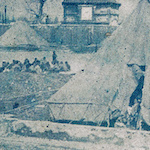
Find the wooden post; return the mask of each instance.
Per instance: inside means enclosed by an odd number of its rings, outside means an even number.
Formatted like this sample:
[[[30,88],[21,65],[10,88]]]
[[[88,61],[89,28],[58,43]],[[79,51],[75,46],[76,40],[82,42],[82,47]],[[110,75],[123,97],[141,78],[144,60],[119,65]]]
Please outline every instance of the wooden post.
[[[7,6],[5,6],[5,11],[4,9],[5,16],[5,20],[4,18],[5,22],[4,20],[5,25],[7,22]]]

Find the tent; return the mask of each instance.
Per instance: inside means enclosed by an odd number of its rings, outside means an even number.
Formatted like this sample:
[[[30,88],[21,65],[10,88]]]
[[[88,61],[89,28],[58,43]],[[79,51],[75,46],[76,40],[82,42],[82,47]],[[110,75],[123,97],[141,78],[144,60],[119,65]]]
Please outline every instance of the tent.
[[[146,0],[141,0],[136,8],[133,12],[119,28],[107,39],[102,43],[102,46],[89,62],[83,70],[78,73],[64,86],[55,94],[47,101],[48,106],[51,111],[51,116],[56,120],[81,120],[95,122],[101,124],[104,120],[108,121],[110,112],[119,109],[123,114],[127,109],[129,104],[129,100],[131,95],[136,88],[137,84],[133,75],[132,71],[126,64],[138,64],[139,66],[143,66],[148,65],[148,59],[150,47],[150,31],[149,33],[150,25],[150,3]],[[149,104],[148,99],[144,98],[143,100],[143,104],[147,101],[145,105]],[[146,122],[150,117],[150,116],[148,113],[147,117]],[[145,109],[149,112],[149,106]],[[148,91],[147,87],[144,88],[146,92]]]
[[[27,22],[19,21],[18,21],[8,30],[0,37],[0,47],[2,48],[19,49],[35,50],[40,48],[47,48],[49,47],[49,43],[39,35],[29,26]]]
[[[143,91],[143,95],[141,107],[141,113],[142,117],[146,123],[150,126],[150,91],[149,93],[150,89],[150,66],[148,65],[145,77],[145,81]]]

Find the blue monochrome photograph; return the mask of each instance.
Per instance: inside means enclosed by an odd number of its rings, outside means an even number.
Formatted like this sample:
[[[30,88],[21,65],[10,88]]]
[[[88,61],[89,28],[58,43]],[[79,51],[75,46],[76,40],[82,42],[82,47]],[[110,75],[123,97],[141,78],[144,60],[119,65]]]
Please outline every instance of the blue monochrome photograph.
[[[0,0],[0,150],[150,150],[150,0]]]

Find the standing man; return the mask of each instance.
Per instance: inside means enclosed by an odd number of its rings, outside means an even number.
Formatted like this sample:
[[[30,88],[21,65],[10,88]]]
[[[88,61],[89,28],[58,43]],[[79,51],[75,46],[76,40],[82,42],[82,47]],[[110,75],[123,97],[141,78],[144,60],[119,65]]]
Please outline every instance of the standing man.
[[[52,63],[54,65],[59,62],[57,60],[57,56],[55,52],[55,51],[53,51],[52,60],[53,58]]]

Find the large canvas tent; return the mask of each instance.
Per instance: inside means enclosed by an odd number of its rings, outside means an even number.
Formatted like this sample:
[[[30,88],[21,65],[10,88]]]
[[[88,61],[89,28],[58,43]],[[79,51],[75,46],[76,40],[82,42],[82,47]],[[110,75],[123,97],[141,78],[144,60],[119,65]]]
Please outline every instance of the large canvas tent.
[[[143,99],[142,97],[143,101],[142,99],[141,110],[141,114],[146,123],[150,126],[150,91],[149,93],[150,89],[150,66],[148,66],[147,69],[145,77],[145,81],[143,91]]]
[[[90,61],[85,68],[78,73],[63,87],[47,101],[49,108],[51,111],[51,116],[56,120],[79,120],[90,121],[100,123],[105,120],[107,121],[109,118],[109,112],[118,109],[124,113],[127,109],[129,102],[130,97],[137,85],[132,72],[128,66],[127,68],[127,64],[138,64],[139,66],[143,66],[148,65],[147,58],[149,56],[150,44],[150,31],[149,33],[150,25],[150,3],[146,0],[141,0],[137,7],[134,11],[118,29],[113,33],[113,35],[102,43],[102,46],[92,59]],[[146,113],[148,119],[145,119],[148,124],[150,115]],[[144,98],[143,100],[143,104],[147,101],[150,99]],[[145,91],[148,91],[147,87],[144,87]],[[149,106],[145,109],[149,112]],[[146,115],[143,112],[142,115]],[[149,105],[149,103],[144,104]]]
[[[48,48],[49,47],[49,43],[39,35],[29,26],[27,22],[19,21],[18,21],[8,30],[0,37],[0,47],[3,48],[20,49],[26,49],[28,50]]]

